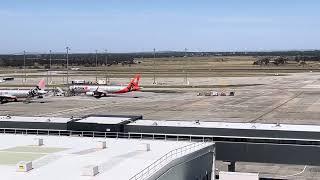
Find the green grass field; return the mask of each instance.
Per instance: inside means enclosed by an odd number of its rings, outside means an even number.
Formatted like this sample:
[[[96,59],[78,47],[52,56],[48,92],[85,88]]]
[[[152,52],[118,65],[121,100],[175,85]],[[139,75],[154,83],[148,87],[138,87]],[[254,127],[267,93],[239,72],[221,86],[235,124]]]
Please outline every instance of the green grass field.
[[[0,152],[0,164],[3,165],[16,165],[18,162],[23,161],[32,161],[41,157],[45,156],[47,154],[35,153],[26,153],[8,152]]]
[[[1,151],[17,152],[21,152],[38,153],[53,153],[65,150],[65,148],[58,148],[50,147],[28,146],[17,146],[17,147],[6,149],[5,149]]]
[[[33,161],[42,157],[49,154],[66,150],[66,148],[43,147],[36,146],[18,146],[16,147],[0,150],[0,164],[3,165],[14,165],[21,161]]]

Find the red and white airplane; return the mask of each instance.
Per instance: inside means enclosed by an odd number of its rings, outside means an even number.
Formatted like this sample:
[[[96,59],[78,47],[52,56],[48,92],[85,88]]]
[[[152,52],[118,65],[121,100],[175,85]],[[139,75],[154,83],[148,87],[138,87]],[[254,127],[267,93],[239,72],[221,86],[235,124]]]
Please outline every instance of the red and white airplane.
[[[77,94],[85,93],[86,95],[91,96],[98,98],[105,96],[106,96],[109,94],[119,94],[126,93],[134,91],[140,91],[141,89],[139,86],[140,76],[141,78],[140,74],[137,74],[130,82],[127,86],[121,86],[119,85],[115,86],[107,85],[109,86],[103,85],[105,86],[93,85],[74,85],[69,87],[69,90],[74,93]]]
[[[42,97],[45,93],[46,95],[46,91],[44,91],[45,87],[45,81],[41,79],[37,86],[33,89],[29,90],[23,90],[19,89],[15,90],[12,89],[0,90],[0,102],[1,104],[6,102],[13,101],[17,102],[19,98],[27,98]]]

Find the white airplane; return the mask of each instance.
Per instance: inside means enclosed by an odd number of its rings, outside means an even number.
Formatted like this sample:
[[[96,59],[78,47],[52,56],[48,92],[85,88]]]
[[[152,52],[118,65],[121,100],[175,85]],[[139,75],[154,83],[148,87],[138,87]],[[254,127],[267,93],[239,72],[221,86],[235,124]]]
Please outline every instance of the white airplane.
[[[76,94],[79,94],[84,93],[89,96],[93,96],[94,97],[99,98],[103,96],[107,96],[109,94],[120,94],[129,92],[134,91],[140,91],[141,89],[139,86],[140,76],[141,78],[140,74],[137,74],[130,82],[127,86],[123,86],[117,85],[119,86],[114,86],[108,85],[110,86],[89,85],[78,85],[70,86],[69,89],[72,92]]]
[[[0,103],[2,104],[6,102],[13,101],[17,102],[19,98],[27,98],[25,99],[36,97],[42,98],[41,97],[48,92],[44,91],[45,85],[45,81],[41,79],[37,86],[33,89],[29,90],[19,90],[21,89],[15,90],[0,90]]]

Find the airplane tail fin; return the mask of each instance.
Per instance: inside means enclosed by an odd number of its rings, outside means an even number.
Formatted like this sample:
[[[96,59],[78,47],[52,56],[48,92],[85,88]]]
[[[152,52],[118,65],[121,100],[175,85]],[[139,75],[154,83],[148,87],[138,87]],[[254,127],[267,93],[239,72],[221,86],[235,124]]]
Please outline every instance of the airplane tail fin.
[[[139,84],[141,76],[140,74],[136,74],[129,84],[128,85],[128,89],[131,91],[140,91],[141,89],[139,86]]]
[[[28,94],[28,97],[32,97],[39,96],[39,94],[43,93],[40,91],[45,89],[45,80],[43,79],[41,80],[40,80],[38,84],[35,88],[30,90]],[[43,94],[45,94],[44,92]]]
[[[37,87],[42,90],[45,89],[45,80],[43,79],[41,80],[40,80]]]

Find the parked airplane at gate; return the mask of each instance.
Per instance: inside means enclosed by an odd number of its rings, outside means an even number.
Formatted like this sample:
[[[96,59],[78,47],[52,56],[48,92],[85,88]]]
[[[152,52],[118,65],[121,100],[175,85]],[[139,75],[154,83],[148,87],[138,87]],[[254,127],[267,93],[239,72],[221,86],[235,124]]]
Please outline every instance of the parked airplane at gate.
[[[33,89],[29,90],[0,90],[0,103],[2,104],[10,101],[14,101],[16,102],[21,98],[27,98],[25,99],[36,97],[42,97],[45,93],[46,95],[46,91],[44,91],[45,85],[45,81],[41,79],[37,86]]]
[[[140,76],[141,78],[140,74],[137,74],[130,82],[127,86],[112,86],[110,85],[106,86],[92,85],[74,85],[69,87],[70,91],[76,94],[79,94],[84,93],[89,96],[92,96],[98,98],[105,96],[106,96],[109,94],[120,94],[129,92],[134,91],[140,91],[141,89],[139,86]]]

